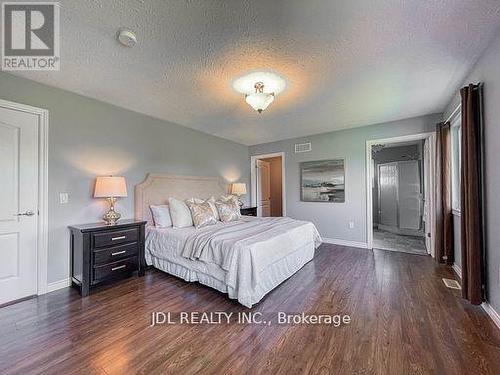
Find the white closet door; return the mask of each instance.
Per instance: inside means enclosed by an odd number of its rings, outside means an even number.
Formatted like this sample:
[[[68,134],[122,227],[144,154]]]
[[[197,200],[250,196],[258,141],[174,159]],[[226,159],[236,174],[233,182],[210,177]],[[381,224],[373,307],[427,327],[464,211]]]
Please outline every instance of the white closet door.
[[[379,192],[379,223],[383,225],[397,227],[398,225],[398,168],[397,163],[387,163],[383,164],[379,164],[378,170]]]
[[[36,287],[37,267],[36,262],[37,246],[36,239],[37,235],[38,183],[38,145],[37,140],[38,119],[35,115],[11,109],[0,108],[0,257],[0,304],[36,294]]]
[[[406,229],[419,230],[421,225],[421,187],[419,161],[414,160],[412,161],[405,161],[399,162],[399,229]]]

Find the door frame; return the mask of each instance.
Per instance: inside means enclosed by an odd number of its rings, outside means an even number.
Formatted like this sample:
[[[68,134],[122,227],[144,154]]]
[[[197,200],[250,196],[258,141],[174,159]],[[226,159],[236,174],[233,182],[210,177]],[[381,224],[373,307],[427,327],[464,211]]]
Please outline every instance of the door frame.
[[[433,193],[435,190],[435,171],[436,149],[436,137],[434,132],[428,132],[416,134],[396,137],[368,140],[366,142],[366,160],[365,164],[366,186],[366,229],[367,247],[373,250],[373,188],[372,184],[373,178],[372,163],[372,146],[382,143],[395,143],[411,141],[425,140],[429,141],[429,149],[431,172],[430,174],[429,189],[432,193],[425,195],[429,202],[430,231],[431,235],[431,246],[430,253],[433,258],[435,254],[435,198]]]
[[[270,158],[275,157],[281,157],[282,165],[282,215],[286,217],[286,189],[285,166],[285,152],[275,152],[275,153],[252,155],[250,159],[250,163],[251,175],[250,173],[251,181],[250,183],[251,187],[251,205],[256,207],[257,203],[257,189],[256,182],[257,184],[256,171],[256,164],[257,160]]]
[[[37,241],[36,255],[37,259],[36,265],[37,271],[36,284],[37,295],[45,294],[48,290],[48,268],[47,270],[48,262],[48,144],[49,110],[0,99],[0,107],[3,108],[32,114],[38,117],[38,198]]]

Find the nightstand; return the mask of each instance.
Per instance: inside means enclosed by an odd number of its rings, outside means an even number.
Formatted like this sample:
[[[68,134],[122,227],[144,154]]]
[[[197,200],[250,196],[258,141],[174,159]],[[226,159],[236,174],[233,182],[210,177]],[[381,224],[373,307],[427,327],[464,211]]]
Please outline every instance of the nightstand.
[[[257,216],[257,207],[241,207],[240,210],[241,215],[248,216]]]
[[[121,220],[114,225],[108,225],[104,223],[99,223],[70,226],[71,266],[72,283],[79,287],[81,296],[87,296],[93,287],[106,282],[127,278],[137,271],[139,276],[143,276],[145,271],[144,250],[145,227],[146,221],[126,220]]]

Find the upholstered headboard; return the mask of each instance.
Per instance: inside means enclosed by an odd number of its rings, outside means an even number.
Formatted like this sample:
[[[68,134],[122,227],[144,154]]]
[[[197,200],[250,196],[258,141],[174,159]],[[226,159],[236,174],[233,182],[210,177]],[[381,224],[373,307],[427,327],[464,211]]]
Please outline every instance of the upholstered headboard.
[[[139,220],[147,220],[149,225],[153,223],[149,206],[154,205],[167,204],[170,197],[174,197],[180,199],[188,199],[194,197],[206,199],[212,196],[216,198],[228,193],[228,185],[224,183],[222,179],[217,177],[180,176],[149,173],[143,182],[135,186],[135,218]]]

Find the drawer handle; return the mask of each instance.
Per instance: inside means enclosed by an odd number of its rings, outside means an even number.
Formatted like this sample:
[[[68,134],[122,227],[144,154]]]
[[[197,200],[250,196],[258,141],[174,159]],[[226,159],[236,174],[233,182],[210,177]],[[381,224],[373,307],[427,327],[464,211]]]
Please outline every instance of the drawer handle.
[[[110,254],[113,256],[126,253],[126,250],[122,251],[120,251],[112,253]]]
[[[125,236],[117,236],[119,237],[115,237],[111,238],[111,242],[112,241],[124,239],[127,237]]]
[[[111,271],[119,270],[120,269],[126,268],[126,265],[122,265],[120,266],[111,268]]]

